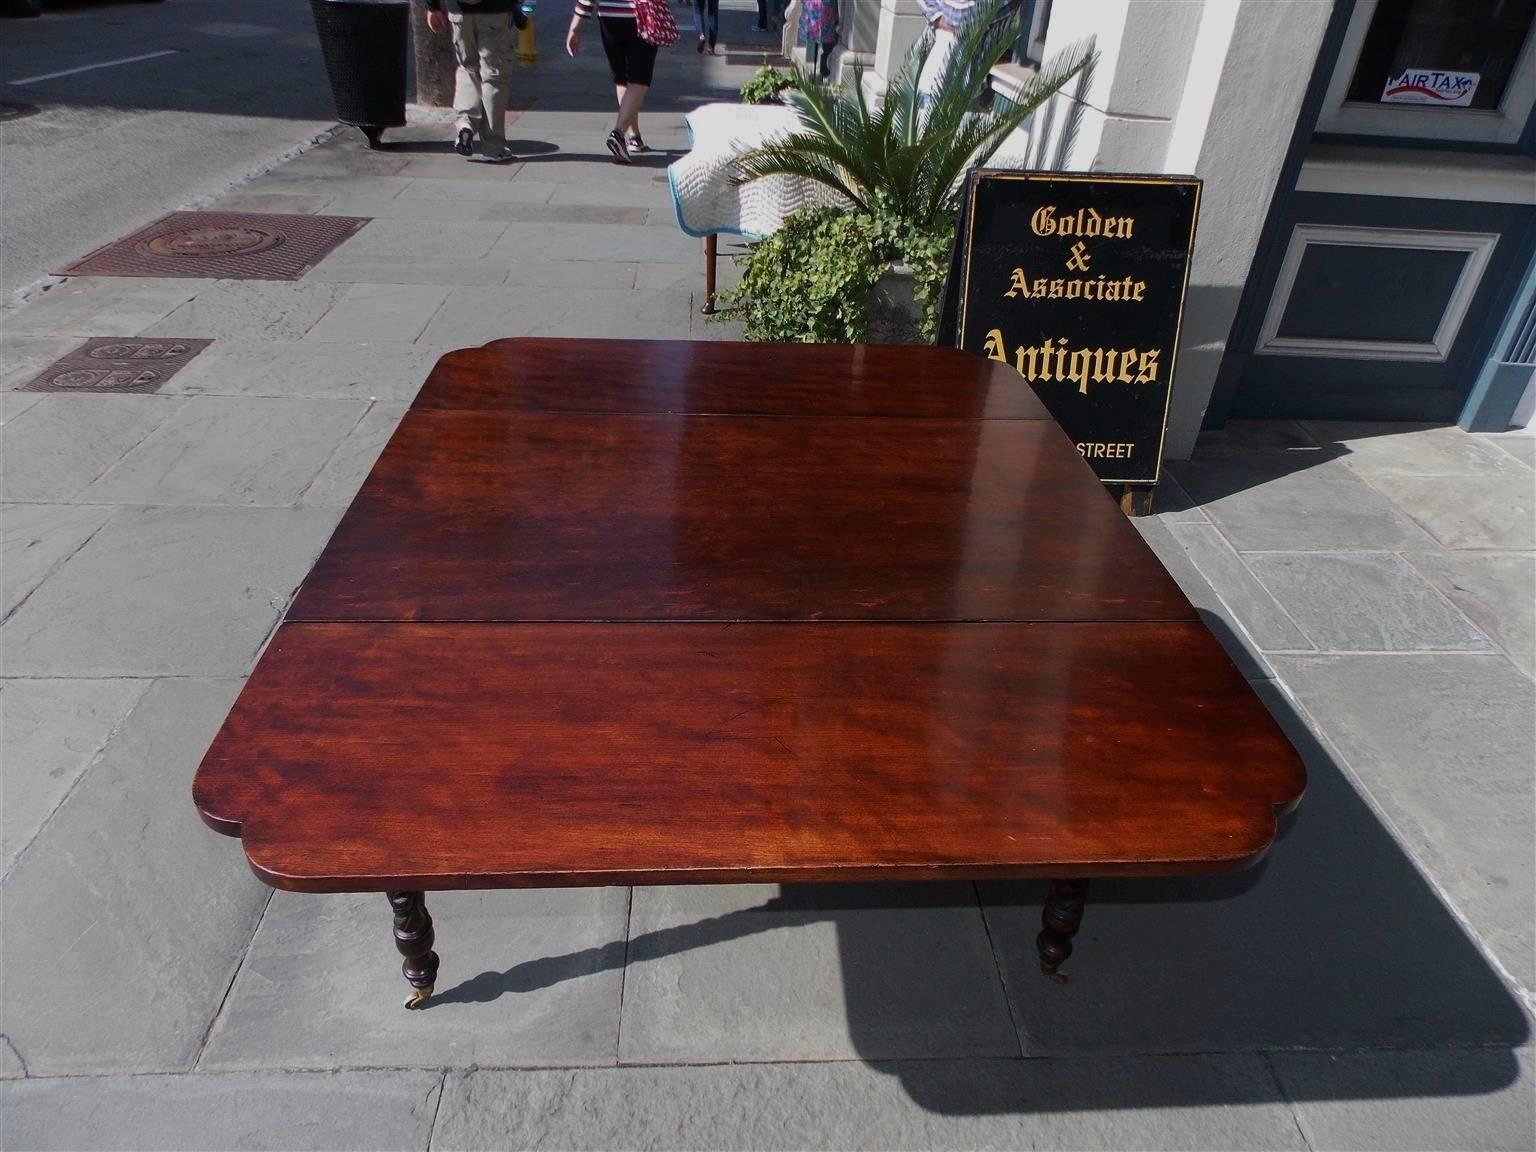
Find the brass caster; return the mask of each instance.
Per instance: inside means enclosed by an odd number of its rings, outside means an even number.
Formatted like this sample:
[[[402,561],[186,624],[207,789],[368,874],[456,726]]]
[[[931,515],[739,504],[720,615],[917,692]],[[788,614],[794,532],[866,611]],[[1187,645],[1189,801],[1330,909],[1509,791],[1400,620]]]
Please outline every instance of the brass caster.
[[[404,1008],[409,1009],[415,1009],[424,1006],[434,991],[433,984],[422,988],[413,988],[410,994],[404,1001]]]

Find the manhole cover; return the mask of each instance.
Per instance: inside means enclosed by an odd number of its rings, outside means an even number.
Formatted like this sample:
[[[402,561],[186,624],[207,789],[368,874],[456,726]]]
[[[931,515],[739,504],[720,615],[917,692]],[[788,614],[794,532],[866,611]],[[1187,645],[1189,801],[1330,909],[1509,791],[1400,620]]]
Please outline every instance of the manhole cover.
[[[39,110],[37,106],[21,103],[0,103],[0,123],[22,119],[37,114]]]
[[[56,274],[65,275],[172,277],[199,277],[232,279],[296,280],[368,222],[367,218],[310,215],[209,212],[178,212],[96,251]]]
[[[282,235],[251,227],[236,227],[230,228],[200,227],[171,232],[156,236],[141,245],[141,249],[157,255],[176,256],[225,256],[258,252],[282,242]]]
[[[206,339],[157,339],[109,337],[94,339],[52,364],[20,390],[34,392],[65,393],[148,393],[157,391],[170,377],[213,341]]]

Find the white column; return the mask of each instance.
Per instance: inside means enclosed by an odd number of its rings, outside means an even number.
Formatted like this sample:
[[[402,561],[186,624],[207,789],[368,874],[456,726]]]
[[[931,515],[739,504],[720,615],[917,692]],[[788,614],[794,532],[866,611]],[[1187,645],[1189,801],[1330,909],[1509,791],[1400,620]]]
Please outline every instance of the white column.
[[[873,69],[865,76],[866,88],[873,97],[884,92],[907,58],[912,47],[926,31],[926,23],[916,0],[878,0],[879,8],[878,29],[875,40]],[[862,4],[872,6],[876,0],[858,0]]]

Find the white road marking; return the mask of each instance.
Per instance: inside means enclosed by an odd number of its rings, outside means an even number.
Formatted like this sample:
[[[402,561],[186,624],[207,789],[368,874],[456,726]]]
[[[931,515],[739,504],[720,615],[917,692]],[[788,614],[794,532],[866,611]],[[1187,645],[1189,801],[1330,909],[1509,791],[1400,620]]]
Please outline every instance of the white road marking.
[[[145,54],[82,66],[7,82],[12,86],[23,86],[95,70],[137,62],[180,53],[181,49],[168,49]]]

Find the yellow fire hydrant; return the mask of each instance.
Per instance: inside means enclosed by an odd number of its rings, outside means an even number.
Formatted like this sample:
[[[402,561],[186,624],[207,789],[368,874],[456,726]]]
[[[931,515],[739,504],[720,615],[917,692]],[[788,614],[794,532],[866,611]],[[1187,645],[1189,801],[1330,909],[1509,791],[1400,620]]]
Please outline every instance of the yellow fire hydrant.
[[[521,67],[530,68],[537,64],[538,56],[535,34],[534,0],[526,0],[522,5],[522,10],[526,17],[525,25],[519,30],[515,55]]]

